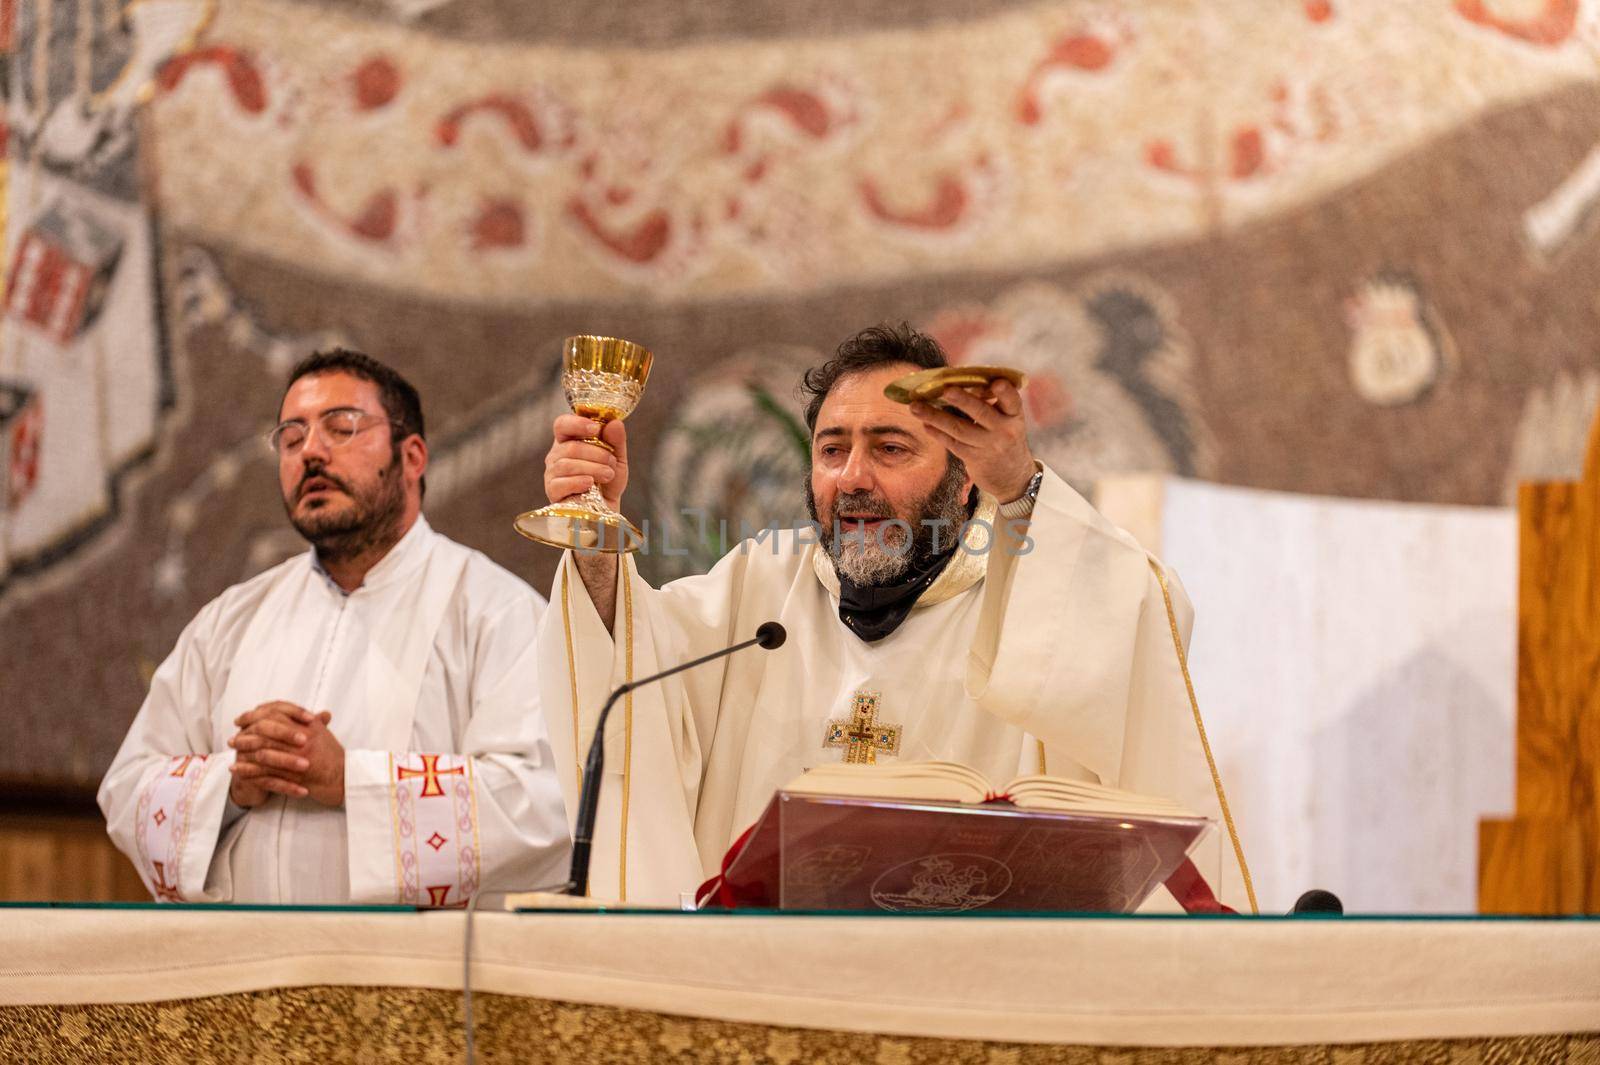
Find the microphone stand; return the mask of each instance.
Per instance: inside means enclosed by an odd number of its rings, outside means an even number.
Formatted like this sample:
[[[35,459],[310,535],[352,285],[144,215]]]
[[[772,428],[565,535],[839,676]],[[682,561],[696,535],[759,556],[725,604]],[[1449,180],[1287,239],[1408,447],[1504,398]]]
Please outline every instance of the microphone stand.
[[[756,635],[750,639],[680,664],[664,671],[621,685],[612,692],[600,711],[584,768],[577,815],[575,822],[570,877],[562,893],[577,896],[587,895],[590,855],[599,799],[600,783],[604,765],[604,729],[609,713],[620,698],[639,688],[753,646],[771,650],[781,646],[786,637],[786,630],[778,622],[767,622],[758,627]]]

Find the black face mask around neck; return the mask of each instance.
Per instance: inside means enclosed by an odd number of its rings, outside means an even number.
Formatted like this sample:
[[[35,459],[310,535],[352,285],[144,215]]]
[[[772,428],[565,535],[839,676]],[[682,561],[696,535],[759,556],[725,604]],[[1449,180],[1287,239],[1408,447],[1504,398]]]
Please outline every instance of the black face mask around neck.
[[[914,567],[900,580],[892,584],[867,586],[857,584],[843,576],[839,576],[840,592],[839,617],[848,628],[863,641],[873,643],[893,633],[909,616],[917,600],[935,581],[954,555],[956,548],[953,544],[951,549],[931,559],[919,568]]]

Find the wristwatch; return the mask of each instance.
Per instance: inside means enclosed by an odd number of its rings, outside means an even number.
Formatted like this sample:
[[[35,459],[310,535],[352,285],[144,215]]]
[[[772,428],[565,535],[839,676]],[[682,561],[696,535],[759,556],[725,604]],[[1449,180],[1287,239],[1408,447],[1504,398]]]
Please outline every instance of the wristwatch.
[[[1023,494],[1016,499],[999,505],[998,513],[1002,518],[1017,519],[1029,517],[1033,509],[1042,484],[1043,474],[1042,466],[1036,461],[1036,471],[1030,480]]]

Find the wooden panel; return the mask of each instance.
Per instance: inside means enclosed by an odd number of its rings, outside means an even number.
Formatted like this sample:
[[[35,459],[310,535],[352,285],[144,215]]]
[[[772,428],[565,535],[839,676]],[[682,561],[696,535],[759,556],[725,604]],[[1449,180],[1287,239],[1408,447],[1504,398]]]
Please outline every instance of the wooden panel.
[[[1596,514],[1595,499],[1600,485],[1524,484],[1519,495],[1520,539],[1517,761],[1517,813],[1528,816],[1577,816],[1594,809],[1593,776],[1598,764],[1582,739],[1588,722],[1600,719],[1600,565],[1600,515]]]
[[[1479,908],[1483,912],[1514,913],[1600,912],[1600,669],[1600,417],[1591,428],[1582,481],[1575,483],[1523,484],[1519,489],[1518,696],[1516,742],[1516,817],[1508,821],[1486,820],[1480,823]]]
[[[1483,913],[1512,914],[1557,914],[1581,912],[1585,907],[1591,873],[1583,825],[1575,819],[1519,818],[1510,820],[1482,820],[1479,827],[1479,911]]]
[[[1588,877],[1581,912],[1600,914],[1600,802],[1593,802],[1587,814],[1580,822],[1584,835]],[[1585,723],[1583,733],[1587,755],[1587,766],[1600,767],[1600,714],[1592,714]],[[1600,794],[1600,768],[1596,768],[1587,776],[1591,796]]]
[[[98,815],[54,814],[27,814],[11,812],[0,816],[0,901],[146,901],[150,898],[131,863],[112,844]]]

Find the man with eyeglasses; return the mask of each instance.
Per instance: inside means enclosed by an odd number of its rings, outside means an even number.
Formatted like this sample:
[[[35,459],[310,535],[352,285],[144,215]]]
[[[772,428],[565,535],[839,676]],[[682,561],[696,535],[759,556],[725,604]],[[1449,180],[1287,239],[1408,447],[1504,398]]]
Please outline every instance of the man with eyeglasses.
[[[546,602],[519,578],[432,530],[421,513],[428,453],[418,392],[399,374],[366,354],[337,349],[311,356],[293,369],[270,440],[288,519],[313,549],[219,595],[192,621],[161,668],[98,793],[110,834],[160,900],[283,903],[395,903],[444,906],[560,881],[570,847],[566,817],[537,692],[534,637]]]

